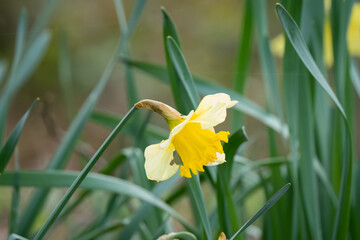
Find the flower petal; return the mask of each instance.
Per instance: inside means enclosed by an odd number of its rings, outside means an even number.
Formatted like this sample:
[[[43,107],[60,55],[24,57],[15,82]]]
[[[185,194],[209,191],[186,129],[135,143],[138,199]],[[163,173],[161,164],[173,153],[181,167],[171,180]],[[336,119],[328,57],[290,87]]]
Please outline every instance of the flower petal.
[[[193,109],[186,117],[185,120],[176,126],[171,130],[170,135],[168,140],[169,140],[168,144],[170,144],[172,138],[181,131],[190,120],[192,117],[194,113]],[[167,141],[163,142],[165,143]],[[162,145],[165,146],[164,144]]]
[[[215,159],[215,162],[211,162],[205,165],[208,166],[215,166],[223,163],[226,162],[225,157],[225,153],[220,153],[218,152],[216,153],[217,159]]]
[[[221,132],[216,133],[208,129],[203,129],[200,122],[194,122],[190,121],[183,127],[181,131],[174,136],[171,141],[180,157],[182,163],[180,167],[180,175],[189,178],[192,176],[191,171],[195,176],[199,170],[200,172],[204,171],[203,166],[209,164],[214,163],[218,160],[217,165],[225,161],[225,156],[220,154],[224,153],[223,152],[223,148],[220,141],[228,142],[228,138],[229,132],[219,131]]]
[[[174,146],[170,142],[169,140],[165,140],[158,144],[154,144],[149,146],[145,149],[145,169],[148,179],[158,181],[163,181],[169,178],[174,175],[177,171],[179,167],[178,165],[174,164],[171,165],[171,161],[173,160],[173,153],[175,150]]]
[[[208,129],[217,125],[225,121],[226,115],[226,109],[231,107],[238,103],[237,101],[231,101],[230,96],[224,93],[219,93],[212,95],[208,95],[203,98],[195,112],[191,120],[195,122],[200,122],[204,129]]]

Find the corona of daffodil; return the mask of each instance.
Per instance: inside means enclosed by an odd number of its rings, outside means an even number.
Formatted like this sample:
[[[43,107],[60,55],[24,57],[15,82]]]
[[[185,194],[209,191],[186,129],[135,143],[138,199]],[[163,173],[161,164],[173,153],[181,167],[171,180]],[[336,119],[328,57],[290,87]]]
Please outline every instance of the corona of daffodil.
[[[226,109],[235,105],[238,101],[232,101],[228,95],[223,93],[209,95],[204,97],[195,111],[192,111],[186,116],[181,115],[178,111],[163,103],[151,100],[143,100],[134,105],[137,108],[146,108],[158,113],[163,116],[168,123],[171,131],[168,139],[162,141],[162,142],[148,146],[145,150],[145,169],[148,179],[158,181],[162,181],[167,179],[174,175],[180,167],[180,175],[188,178],[192,177],[191,172],[196,175],[198,171],[204,171],[203,166],[208,166],[217,165],[225,162],[225,155],[220,141],[227,142],[228,138],[229,132],[221,131],[216,133],[213,127],[225,121],[226,115]],[[181,162],[174,160],[174,150],[180,155]]]

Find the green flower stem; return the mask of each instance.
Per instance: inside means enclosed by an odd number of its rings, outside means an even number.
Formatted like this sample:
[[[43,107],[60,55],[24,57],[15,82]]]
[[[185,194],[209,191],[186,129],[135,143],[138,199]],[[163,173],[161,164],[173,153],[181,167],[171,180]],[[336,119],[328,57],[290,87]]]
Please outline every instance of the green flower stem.
[[[38,240],[43,238],[49,229],[55,221],[61,212],[76,190],[96,163],[100,157],[117,135],[135,111],[137,109],[133,106],[125,116],[114,129],[108,137],[103,143],[84,168],[72,184],[51,214],[39,231],[34,238],[34,240]]]

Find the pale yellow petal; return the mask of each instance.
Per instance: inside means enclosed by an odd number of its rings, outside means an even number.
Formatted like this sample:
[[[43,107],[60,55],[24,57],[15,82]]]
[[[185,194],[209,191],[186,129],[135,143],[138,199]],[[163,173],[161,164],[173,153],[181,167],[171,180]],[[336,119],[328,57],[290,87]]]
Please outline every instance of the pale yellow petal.
[[[215,162],[207,164],[205,165],[208,166],[215,166],[223,163],[226,162],[225,157],[225,153],[221,153],[217,152],[216,155],[217,155],[217,159],[215,159]]]
[[[170,144],[172,138],[181,131],[184,127],[190,120],[192,117],[194,113],[193,109],[186,117],[184,121],[177,125],[172,129],[170,133],[169,140],[168,144]],[[164,145],[166,143],[164,142],[162,147],[168,147]]]
[[[154,144],[149,146],[145,149],[145,169],[148,179],[158,181],[163,181],[169,178],[175,174],[178,170],[179,166],[175,164],[171,165],[171,161],[173,160],[173,153],[175,149],[173,145],[169,143],[169,140],[165,140],[158,144]],[[167,146],[165,148],[162,146]]]
[[[235,101],[231,101],[230,96],[224,93],[219,93],[212,95],[208,95],[203,98],[195,112],[191,121],[200,122],[204,129],[210,129],[215,126],[225,121],[226,115],[226,109],[232,107],[239,102]]]

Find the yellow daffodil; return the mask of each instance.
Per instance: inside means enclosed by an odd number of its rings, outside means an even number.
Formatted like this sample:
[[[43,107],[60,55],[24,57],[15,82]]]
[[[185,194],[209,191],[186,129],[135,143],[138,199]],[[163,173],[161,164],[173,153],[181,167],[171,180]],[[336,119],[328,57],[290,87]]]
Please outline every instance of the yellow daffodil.
[[[360,57],[360,45],[358,44],[360,41],[360,17],[359,19],[360,11],[360,3],[355,3],[353,7],[349,23],[347,34],[347,42],[350,54],[356,57]],[[331,27],[330,20],[327,14],[330,12],[331,2],[329,1],[325,1],[325,11],[327,15],[325,19],[324,28],[324,36],[323,40],[324,50],[324,60],[327,67],[331,67],[333,65],[332,40]],[[271,39],[270,46],[272,51],[275,56],[282,57],[284,53],[285,45],[285,40],[284,35],[280,34],[272,40]]]
[[[145,150],[145,169],[148,179],[158,181],[162,181],[167,179],[174,175],[180,167],[180,175],[189,178],[191,177],[191,172],[196,175],[198,171],[204,171],[203,166],[208,166],[217,165],[225,162],[225,155],[220,141],[228,142],[228,138],[229,132],[221,131],[216,133],[213,128],[224,121],[226,117],[226,109],[235,105],[238,101],[232,101],[228,95],[223,93],[218,94],[210,95],[204,97],[195,111],[192,111],[186,116],[181,115],[178,111],[163,103],[151,100],[143,100],[134,105],[137,108],[146,108],[158,113],[163,116],[168,123],[171,131],[169,138],[159,143],[148,146]],[[175,150],[181,158],[181,162],[176,162],[173,155]]]

